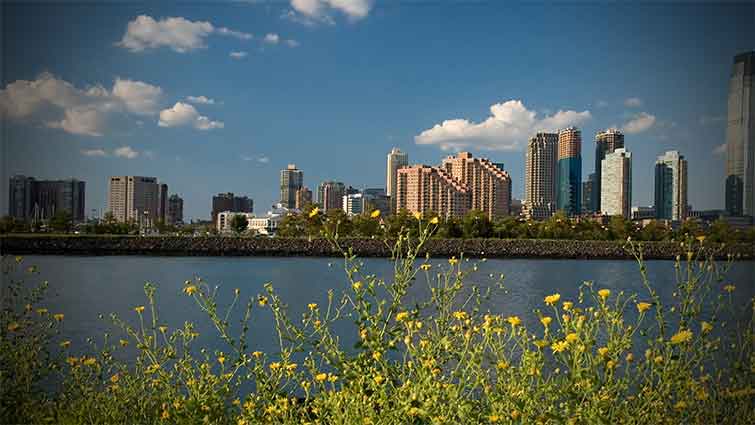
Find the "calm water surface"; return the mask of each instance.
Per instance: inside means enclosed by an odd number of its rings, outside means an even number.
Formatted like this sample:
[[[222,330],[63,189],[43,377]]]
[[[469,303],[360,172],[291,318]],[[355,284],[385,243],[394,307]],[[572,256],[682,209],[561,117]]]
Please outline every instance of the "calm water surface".
[[[328,289],[333,288],[337,293],[346,288],[346,278],[342,268],[343,260],[328,258],[158,257],[123,256],[103,257],[29,256],[24,258],[24,266],[37,265],[41,273],[32,280],[48,280],[52,292],[45,302],[51,312],[65,313],[64,332],[78,347],[83,347],[87,337],[99,339],[109,330],[115,339],[123,335],[109,323],[107,316],[113,312],[134,324],[138,323],[133,307],[146,304],[143,288],[145,282],[153,282],[158,288],[157,299],[161,323],[173,328],[181,327],[185,321],[194,321],[201,335],[199,343],[208,347],[230,351],[222,345],[208,320],[190,298],[181,292],[185,280],[199,276],[213,285],[219,285],[219,303],[222,308],[232,301],[234,288],[240,288],[242,298],[255,296],[263,291],[264,283],[271,282],[288,306],[292,317],[299,317],[311,301],[326,306]],[[495,259],[480,264],[470,281],[484,286],[490,284],[489,274],[504,274],[506,291],[497,293],[485,307],[496,313],[521,316],[526,325],[539,326],[533,309],[544,308],[543,297],[555,292],[562,293],[562,299],[576,299],[582,281],[593,280],[597,288],[608,288],[615,292],[636,293],[647,299],[636,262],[623,260],[597,260]],[[278,351],[277,340],[269,312],[258,311],[253,315],[249,350]],[[744,303],[755,295],[755,262],[741,262],[734,265],[725,282],[737,285],[737,299]],[[648,261],[648,272],[651,282],[665,301],[671,300],[675,285],[673,261]],[[365,265],[365,270],[387,279],[392,271],[392,263],[385,259],[368,259]],[[346,322],[335,329],[346,344],[351,345],[356,333],[352,325]],[[428,292],[425,277],[420,275],[411,291],[410,298],[423,298]],[[239,308],[232,322],[240,319],[242,312]],[[16,272],[11,277],[18,278],[26,273]],[[436,264],[449,265],[439,259]],[[105,315],[105,319],[98,319],[99,314]]]

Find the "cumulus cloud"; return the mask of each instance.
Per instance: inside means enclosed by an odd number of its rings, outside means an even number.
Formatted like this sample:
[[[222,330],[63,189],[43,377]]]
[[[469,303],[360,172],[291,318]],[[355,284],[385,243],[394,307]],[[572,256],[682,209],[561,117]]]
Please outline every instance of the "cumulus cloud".
[[[295,48],[300,46],[300,43],[296,40],[290,39],[285,41],[288,47]]]
[[[643,104],[642,100],[636,97],[632,97],[625,99],[624,104],[627,108],[628,107],[632,108],[641,107]]]
[[[622,126],[622,131],[629,134],[634,134],[638,133],[643,132],[651,128],[656,122],[656,117],[652,115],[645,112],[640,112]]]
[[[71,83],[48,73],[42,73],[34,80],[15,80],[0,91],[0,114],[13,119],[41,123],[52,128],[59,128],[71,134],[94,136],[102,136],[108,129],[112,120],[119,114],[149,115],[155,113],[163,90],[159,87],[140,81],[117,78],[110,90],[99,84],[83,88],[77,88]]]
[[[158,20],[146,15],[140,15],[128,23],[126,31],[121,40],[116,45],[134,52],[139,52],[148,49],[167,47],[176,52],[183,53],[198,49],[206,48],[206,38],[212,34],[230,36],[244,40],[253,38],[251,34],[233,30],[223,27],[216,27],[208,21],[191,21],[181,17],[170,17]]]
[[[161,127],[173,127],[190,126],[199,130],[210,130],[224,127],[224,122],[212,121],[208,117],[200,115],[194,106],[190,104],[181,102],[177,102],[173,107],[165,109],[160,112],[158,125]]]
[[[206,104],[213,105],[217,102],[214,99],[208,98],[204,96],[187,96],[186,99],[188,102],[196,104]]]
[[[102,149],[97,148],[95,149],[83,149],[80,151],[82,155],[92,157],[103,157],[107,156],[107,152],[106,151]]]
[[[727,145],[728,144],[724,143],[717,146],[713,149],[713,154],[716,155],[723,155],[726,153],[727,149]]]
[[[316,22],[334,23],[330,13],[335,12],[343,14],[349,19],[353,21],[359,20],[365,18],[369,13],[372,7],[373,0],[290,0],[290,4],[292,8],[284,17],[303,23],[308,24]]]
[[[273,33],[270,33],[266,34],[263,40],[265,43],[272,44],[278,44],[280,41],[280,36],[277,34]]]
[[[234,59],[241,59],[247,56],[249,54],[245,51],[233,51],[229,53],[229,56]]]
[[[253,161],[262,164],[268,164],[270,161],[269,157],[262,155],[256,156],[242,155],[241,158],[244,161]]]
[[[128,159],[133,159],[138,157],[140,153],[136,151],[129,146],[124,146],[118,148],[114,150],[114,154],[116,157],[120,157]]]
[[[452,150],[473,147],[480,149],[497,150],[518,150],[529,137],[540,131],[556,131],[562,128],[583,123],[591,118],[591,113],[587,110],[580,112],[569,110],[560,110],[554,114],[541,117],[534,111],[530,110],[519,100],[511,100],[495,104],[490,106],[490,116],[483,121],[478,123],[464,119],[456,119],[446,120],[422,132],[414,138],[416,143],[422,145],[437,145],[444,150]]]

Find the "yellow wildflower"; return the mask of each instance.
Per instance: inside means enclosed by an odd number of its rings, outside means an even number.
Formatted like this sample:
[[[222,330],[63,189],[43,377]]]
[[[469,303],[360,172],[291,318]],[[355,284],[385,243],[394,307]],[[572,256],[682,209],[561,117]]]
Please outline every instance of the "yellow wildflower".
[[[639,302],[636,307],[639,313],[642,313],[650,309],[652,305],[650,303],[644,302]]]
[[[14,332],[20,328],[20,325],[16,322],[10,322],[7,327],[8,331],[13,332]]]
[[[736,289],[736,286],[732,285],[733,284],[729,284],[725,286],[724,287],[723,289],[727,292],[731,293],[732,292]]]
[[[671,343],[674,344],[678,344],[686,342],[688,342],[692,339],[693,333],[689,330],[683,329],[685,330],[681,330],[671,337]]]
[[[604,357],[608,354],[609,350],[607,347],[602,347],[598,349],[598,353],[599,355]]]
[[[310,211],[309,216],[311,218],[317,216],[319,212],[319,207],[315,207]]]
[[[40,308],[36,310],[39,315],[43,315],[48,313],[48,309],[46,308]]]
[[[320,373],[316,375],[315,378],[318,382],[324,382],[326,379],[327,381],[327,374],[325,373]]]
[[[145,307],[143,306],[138,306],[134,308],[134,311],[138,313],[142,313],[144,311]]]
[[[286,370],[291,373],[295,371],[298,366],[296,363],[291,363],[287,365],[286,366]]]
[[[686,408],[687,406],[687,404],[683,401],[679,401],[674,405],[674,409],[678,410],[682,410]]]
[[[396,314],[396,321],[400,322],[404,321],[409,318],[409,313],[404,311],[405,312],[400,312]]]
[[[436,216],[437,217],[433,217],[430,221],[430,224],[435,224],[436,226],[439,222],[439,218]]]
[[[497,368],[503,370],[507,369],[509,366],[509,364],[505,361],[502,360],[497,363]]]
[[[564,351],[568,348],[568,342],[566,341],[559,341],[552,344],[551,347],[554,353],[558,353]]]
[[[706,334],[710,332],[713,328],[713,326],[709,323],[705,321],[702,321],[701,324],[701,330],[703,334]]]
[[[565,340],[567,343],[571,343],[577,341],[578,337],[579,336],[575,333],[570,333],[566,335]]]
[[[609,289],[602,289],[598,291],[598,295],[604,300],[610,296],[611,292]]]
[[[699,235],[701,236],[697,236],[696,239],[702,244],[706,238],[706,236],[704,235]]]
[[[417,220],[421,220],[422,216],[422,213],[420,212],[415,212],[413,215],[413,217]]]
[[[58,313],[53,315],[54,319],[59,322],[63,320],[64,318],[64,314],[60,313]]]
[[[251,354],[256,358],[261,358],[263,354],[261,351],[255,351]]]
[[[381,359],[382,355],[382,353],[377,351],[375,352],[373,352],[372,357],[374,360],[379,361]]]
[[[170,418],[170,415],[168,411],[166,410],[164,410],[161,415],[161,419],[163,419],[165,420]]]
[[[467,319],[468,316],[466,312],[462,311],[457,311],[453,313],[454,318],[458,320],[463,320]]]
[[[224,365],[225,359],[224,355],[221,354],[217,359],[218,363],[221,363],[219,364]]]
[[[633,357],[634,358],[632,353],[628,353],[625,359],[627,363],[631,363],[633,361]]]
[[[521,321],[519,317],[517,316],[510,316],[505,320],[513,326],[516,326],[521,324]]]
[[[544,302],[548,305],[553,305],[559,301],[561,296],[559,296],[561,295],[557,293],[544,297]]]
[[[659,355],[655,357],[653,361],[657,364],[659,364],[663,362],[663,356]]]
[[[380,385],[384,382],[385,378],[381,375],[378,374],[373,377],[374,382],[378,385]]]
[[[371,218],[376,218],[380,217],[381,211],[376,209],[377,210],[372,211],[371,215],[370,213]]]
[[[552,322],[552,318],[548,316],[545,316],[540,319],[540,320],[544,327],[548,327],[551,322]]]
[[[510,417],[514,420],[518,419],[520,416],[520,412],[517,410],[513,410],[510,415],[512,416]]]
[[[71,343],[69,340],[67,340],[60,343],[60,347],[66,349],[70,347]]]
[[[196,291],[197,293],[197,286],[195,285],[187,285],[183,290],[184,293],[188,295],[193,295]]]
[[[491,423],[495,423],[499,422],[500,418],[499,416],[495,415],[490,415],[488,418],[489,422]]]
[[[358,282],[354,282],[352,285],[353,290],[356,291],[360,290],[362,287],[362,282],[360,281],[356,281]]]
[[[120,339],[119,342],[122,347],[124,347],[128,346],[129,342],[128,340]]]
[[[166,333],[168,329],[168,327],[166,326],[159,326],[158,328],[161,333]]]
[[[308,306],[309,310],[313,310],[317,309],[317,304],[315,303],[309,303]]]
[[[573,303],[569,301],[564,301],[562,305],[563,310],[568,311],[573,307]]]
[[[424,265],[423,263],[420,267],[423,271],[427,271],[430,270],[431,266],[430,264],[426,263]]]
[[[270,363],[269,368],[273,371],[279,369],[281,366],[282,365],[278,362],[272,362],[274,363]]]
[[[332,383],[336,382],[338,378],[338,376],[332,374],[328,374],[328,381]]]
[[[458,258],[457,260],[455,256],[452,256],[448,261],[452,266],[456,265],[458,262]]]
[[[118,373],[112,375],[110,379],[111,382],[114,383],[118,382],[120,378]]]
[[[268,300],[266,296],[261,295],[259,296],[258,297],[258,302],[259,306],[263,307],[267,305],[268,304]]]
[[[71,366],[75,366],[79,361],[80,360],[76,357],[69,356],[68,358],[67,356],[66,362]]]
[[[82,361],[83,364],[88,366],[92,366],[96,365],[97,362],[95,358],[91,357],[88,357]]]
[[[615,361],[611,360],[609,360],[606,364],[606,368],[609,369],[613,369],[616,365]]]

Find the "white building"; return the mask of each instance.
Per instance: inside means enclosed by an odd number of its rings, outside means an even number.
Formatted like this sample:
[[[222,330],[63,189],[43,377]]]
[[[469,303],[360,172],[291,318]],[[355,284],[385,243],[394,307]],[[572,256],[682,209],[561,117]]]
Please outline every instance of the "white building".
[[[687,215],[687,192],[688,188],[687,179],[687,162],[681,154],[677,151],[668,151],[657,157],[655,169],[655,202],[656,218],[677,221],[686,219]]]
[[[157,178],[153,177],[131,176],[113,176],[109,178],[108,199],[108,209],[116,220],[121,222],[132,221],[143,224],[152,223],[163,218],[164,206],[167,202],[167,185],[158,184]]]
[[[398,169],[408,166],[408,154],[403,152],[395,146],[387,156],[387,166],[386,185],[385,194],[391,198],[391,204],[395,206],[396,192],[398,186],[397,179],[397,175]]]
[[[631,195],[632,189],[632,177],[631,154],[624,148],[619,148],[612,152],[606,154],[605,158],[601,162],[601,214],[610,216],[620,215],[626,218],[630,218]]]
[[[359,215],[364,212],[365,204],[365,196],[361,193],[343,195],[343,209],[345,213],[349,216]]]

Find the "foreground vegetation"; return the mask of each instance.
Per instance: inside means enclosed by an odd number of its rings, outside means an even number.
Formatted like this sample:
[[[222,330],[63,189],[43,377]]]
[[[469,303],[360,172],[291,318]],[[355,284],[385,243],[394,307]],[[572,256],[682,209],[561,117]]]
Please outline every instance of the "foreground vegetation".
[[[216,329],[226,348],[211,350],[196,346],[197,332],[193,323],[167,324],[160,319],[155,286],[145,285],[146,302],[127,317],[110,316],[116,331],[90,347],[72,347],[65,334],[65,317],[49,307],[55,304],[43,296],[47,284],[10,280],[0,317],[0,423],[148,423],[299,424],[634,423],[755,423],[755,303],[737,298],[737,287],[724,279],[732,261],[717,264],[700,249],[712,244],[703,237],[685,239],[686,256],[675,261],[677,285],[672,301],[662,300],[647,278],[641,250],[630,240],[626,247],[636,255],[646,292],[639,294],[616,293],[586,281],[574,300],[555,293],[543,298],[541,307],[532,312],[539,325],[526,328],[525,318],[484,309],[486,299],[506,286],[502,276],[481,287],[468,283],[477,265],[454,258],[438,267],[415,257],[440,225],[438,219],[420,219],[415,229],[401,231],[394,251],[394,274],[383,277],[366,274],[359,259],[344,251],[344,270],[350,286],[342,295],[329,291],[327,305],[310,304],[302,317],[292,318],[271,284],[253,298],[242,300],[238,289],[230,306],[220,306],[216,297],[219,289],[198,278],[185,281],[182,295],[192,298]],[[253,336],[278,340],[278,352],[250,352],[248,327],[260,315],[273,315],[277,334]],[[351,322],[357,346],[346,348],[333,329],[341,321]],[[4,274],[23,267],[30,281],[38,271],[20,258],[4,259]],[[321,216],[329,241],[340,246],[340,224]],[[407,296],[411,285],[428,285],[427,298],[409,303]]]

